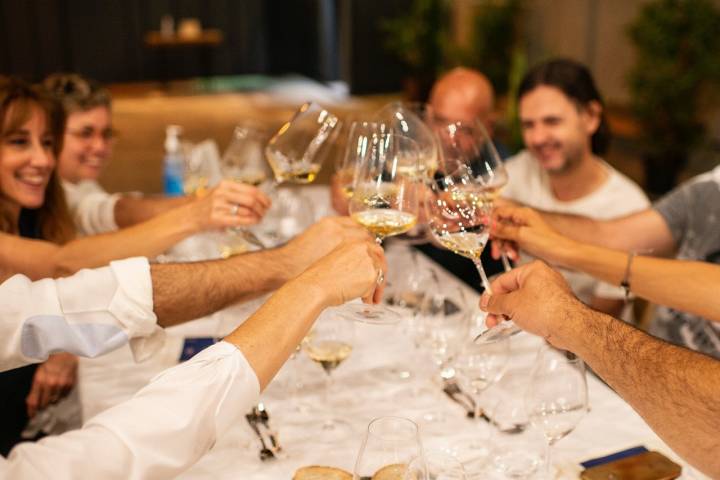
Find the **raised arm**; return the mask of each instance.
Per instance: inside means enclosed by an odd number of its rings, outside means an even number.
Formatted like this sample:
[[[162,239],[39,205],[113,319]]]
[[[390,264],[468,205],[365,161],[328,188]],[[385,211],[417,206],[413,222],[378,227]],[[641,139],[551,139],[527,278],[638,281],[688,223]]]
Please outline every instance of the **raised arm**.
[[[581,357],[620,395],[637,411],[664,441],[690,463],[714,478],[720,477],[720,438],[717,433],[720,428],[720,361],[652,337],[621,321],[589,309],[572,295],[562,276],[541,262],[537,261],[500,276],[492,285],[494,295],[481,298],[481,307],[492,314],[490,325],[497,322],[497,314],[512,318],[520,327],[545,338],[556,347],[572,351]],[[681,288],[686,294],[690,288],[682,284]]]
[[[0,458],[0,476],[11,478],[100,478],[107,479],[174,478],[193,464],[210,449],[224,432],[255,404],[259,393],[295,348],[323,309],[357,297],[371,298],[379,271],[385,268],[382,250],[370,240],[362,242],[346,242],[275,293],[268,302],[222,342],[207,349],[191,360],[161,374],[129,401],[112,408],[93,418],[81,429],[34,443],[21,444],[12,451],[6,463]],[[216,282],[227,282],[222,278],[214,278]]]
[[[226,182],[213,190],[209,195],[168,211],[147,221],[116,232],[79,238],[61,246],[47,242],[30,240],[6,234],[0,234],[0,264],[3,270],[15,273],[22,273],[34,279],[67,275],[84,268],[100,267],[116,259],[137,256],[155,257],[190,235],[204,231],[258,222],[269,206],[269,200],[260,191],[248,193],[243,186],[234,182]],[[233,212],[236,205],[244,205]]]
[[[492,233],[502,239],[515,242],[524,250],[553,264],[585,272],[608,283],[619,285],[623,281],[628,264],[628,252],[621,251],[578,242],[560,234],[543,221],[545,216],[527,208],[502,208],[496,212],[497,222]],[[720,297],[717,293],[717,287],[720,283],[720,266],[701,262],[683,261],[637,256],[632,261],[628,279],[632,292],[653,302],[698,315],[720,322]]]
[[[194,198],[189,196],[173,197],[166,197],[140,196],[122,195],[116,202],[114,206],[114,216],[116,224],[120,228],[125,228],[148,220],[156,216],[192,202]]]

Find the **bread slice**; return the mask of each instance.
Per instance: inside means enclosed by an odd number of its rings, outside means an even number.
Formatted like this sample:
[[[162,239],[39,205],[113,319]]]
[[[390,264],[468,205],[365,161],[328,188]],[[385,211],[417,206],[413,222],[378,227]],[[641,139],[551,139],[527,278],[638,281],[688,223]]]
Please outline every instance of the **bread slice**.
[[[320,466],[308,466],[297,469],[293,477],[293,480],[352,480],[353,476],[344,470],[332,467]]]
[[[372,476],[372,480],[402,480],[407,468],[407,464],[392,464],[384,467],[379,470]]]

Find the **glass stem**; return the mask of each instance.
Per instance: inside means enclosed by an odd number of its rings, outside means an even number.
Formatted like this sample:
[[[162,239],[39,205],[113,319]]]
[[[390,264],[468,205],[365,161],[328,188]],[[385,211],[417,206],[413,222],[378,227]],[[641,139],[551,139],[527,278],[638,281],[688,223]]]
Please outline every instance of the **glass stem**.
[[[551,476],[552,458],[552,443],[548,441],[546,444],[546,452],[545,475],[546,480],[550,480]]]
[[[330,391],[332,386],[332,378],[331,374],[326,372],[325,379],[325,385],[323,393],[323,404],[326,408],[327,414],[326,418],[324,422],[324,427],[328,428],[332,427],[333,423],[333,414],[332,409],[329,408]]]
[[[481,283],[483,287],[488,294],[492,294],[492,290],[490,286],[490,283],[487,277],[481,262],[480,257],[472,260],[473,261],[477,269],[481,279]]]

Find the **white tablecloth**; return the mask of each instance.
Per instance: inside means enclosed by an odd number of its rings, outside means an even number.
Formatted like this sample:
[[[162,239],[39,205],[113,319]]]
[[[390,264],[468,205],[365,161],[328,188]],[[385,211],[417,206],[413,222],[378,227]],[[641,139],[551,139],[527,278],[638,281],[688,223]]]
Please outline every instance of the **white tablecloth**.
[[[463,446],[488,434],[489,428],[485,422],[468,419],[462,409],[441,394],[439,387],[435,396],[413,394],[410,382],[384,380],[380,371],[383,367],[400,364],[412,357],[412,343],[399,327],[356,324],[354,353],[335,372],[334,398],[341,406],[335,408],[336,414],[353,425],[354,433],[348,438],[328,445],[319,441],[321,417],[319,413],[307,413],[307,407],[322,408],[323,371],[302,354],[288,363],[262,397],[271,415],[272,426],[278,431],[285,453],[281,458],[266,462],[259,461],[259,443],[243,419],[196,465],[178,478],[184,479],[290,479],[297,468],[308,465],[329,465],[351,471],[366,427],[370,420],[381,415],[397,415],[412,418],[419,423],[424,447],[445,449],[462,453]],[[80,361],[81,403],[86,418],[128,398],[160,371],[177,363],[184,337],[224,335],[257,307],[260,301],[235,307],[189,324],[168,329],[168,341],[160,353],[144,364],[134,364],[128,348],[124,348],[98,359]],[[683,479],[706,478],[683,462],[655,435],[638,414],[609,388],[588,373],[590,411],[571,434],[556,444],[553,455],[558,478],[578,478],[580,461],[640,445],[659,451],[684,466]],[[528,370],[541,341],[527,334],[520,334],[512,339],[512,370]],[[477,294],[422,255],[418,255],[421,266],[435,268],[443,285],[455,285],[464,291],[471,303],[477,304]],[[408,259],[403,246],[395,246],[388,254],[394,268],[389,279],[406,271],[402,264]],[[425,421],[424,416],[430,410],[444,413],[444,421]],[[320,204],[325,191],[316,189],[310,192]],[[424,370],[429,378],[432,372],[429,363]],[[427,380],[425,390],[434,386]],[[299,382],[303,387],[294,393]]]

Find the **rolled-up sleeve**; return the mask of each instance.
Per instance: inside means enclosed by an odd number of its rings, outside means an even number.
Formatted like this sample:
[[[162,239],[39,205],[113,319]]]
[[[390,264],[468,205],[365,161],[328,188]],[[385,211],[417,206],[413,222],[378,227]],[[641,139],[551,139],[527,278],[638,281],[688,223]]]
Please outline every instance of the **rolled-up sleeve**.
[[[84,428],[55,437],[48,437],[36,443],[24,443],[13,449],[6,461],[0,459],[0,478],[46,479],[100,478],[105,479],[158,479],[173,478],[191,466],[214,445],[216,439],[256,403],[259,395],[259,385],[257,377],[240,350],[227,342],[221,342],[205,350],[189,361],[162,373],[130,400],[106,411],[88,421]]]
[[[43,361],[52,353],[64,351],[87,357],[94,357],[115,349],[129,342],[136,359],[141,360],[148,357],[162,345],[164,334],[153,311],[152,286],[148,261],[144,258],[135,258],[114,262],[104,268],[83,270],[70,277],[56,280],[48,279],[32,282],[27,277],[16,275],[0,285],[0,335],[6,340],[0,343],[0,369],[4,370],[30,363]]]

